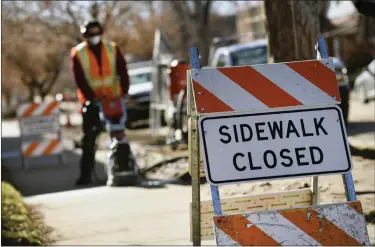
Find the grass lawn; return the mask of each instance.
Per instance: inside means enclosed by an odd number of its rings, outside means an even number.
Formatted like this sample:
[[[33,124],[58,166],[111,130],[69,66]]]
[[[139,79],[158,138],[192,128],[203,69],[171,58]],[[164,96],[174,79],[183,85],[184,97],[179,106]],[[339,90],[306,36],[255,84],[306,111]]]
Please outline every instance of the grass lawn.
[[[7,183],[2,181],[2,213],[1,217],[2,221],[1,235],[2,239],[2,245],[30,246],[31,245],[38,246],[50,244],[46,237],[50,231],[50,229],[44,225],[40,214],[34,209],[26,205],[23,200],[22,196],[14,187]]]

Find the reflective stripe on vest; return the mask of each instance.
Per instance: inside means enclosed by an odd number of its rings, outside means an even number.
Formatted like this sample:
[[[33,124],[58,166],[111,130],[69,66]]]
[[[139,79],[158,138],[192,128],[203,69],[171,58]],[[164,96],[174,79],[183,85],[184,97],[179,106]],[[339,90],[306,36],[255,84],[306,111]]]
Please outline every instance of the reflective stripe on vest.
[[[91,87],[96,94],[108,96],[120,96],[120,87],[116,71],[116,57],[115,44],[111,42],[106,41],[102,41],[101,52],[101,69],[99,66],[94,54],[88,47],[87,42],[83,42],[76,46],[77,55],[79,60],[81,64],[90,87]]]

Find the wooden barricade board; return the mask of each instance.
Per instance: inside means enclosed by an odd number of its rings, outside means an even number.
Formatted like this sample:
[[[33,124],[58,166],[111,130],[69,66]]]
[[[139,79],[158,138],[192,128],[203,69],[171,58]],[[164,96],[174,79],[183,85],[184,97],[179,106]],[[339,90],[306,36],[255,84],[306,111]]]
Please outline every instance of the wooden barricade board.
[[[239,112],[259,110],[266,110],[270,108],[332,105],[339,104],[341,100],[332,59],[322,59],[320,60],[310,60],[270,64],[216,68],[194,69],[190,70],[196,111],[198,115],[225,112]]]
[[[255,212],[276,209],[282,209],[295,207],[308,206],[312,205],[312,192],[310,188],[305,189],[294,190],[282,192],[262,194],[257,195],[223,198],[221,202],[223,212],[227,214],[239,214],[247,212]],[[212,217],[214,216],[214,212],[212,200],[205,201],[201,201],[201,240],[211,240],[215,238],[214,234]],[[191,206],[190,202],[190,218],[192,217]]]
[[[265,64],[219,68],[192,69],[187,71],[188,89],[188,99],[189,105],[193,107],[195,111],[188,110],[189,114],[205,115],[207,114],[229,112],[244,112],[264,110],[283,107],[295,107],[329,105],[334,105],[341,102],[340,94],[338,89],[336,76],[332,59],[328,58],[324,59],[288,62],[284,63]],[[204,162],[200,162],[200,176],[205,177]],[[200,151],[200,160],[203,160],[202,151]],[[191,169],[189,166],[189,172],[191,175]]]
[[[217,245],[234,246],[248,246],[253,245],[258,246],[301,245],[318,246],[316,245],[331,246],[351,246],[370,245],[366,224],[363,214],[360,201],[342,203],[293,208],[277,210],[270,210],[259,212],[221,216],[214,216],[213,220]]]
[[[201,239],[212,239],[212,230],[217,245],[233,246],[320,245],[340,245],[353,246],[370,244],[361,204],[356,198],[353,179],[351,173],[352,163],[341,111],[336,105],[341,102],[333,61],[329,58],[324,39],[319,37],[317,47],[319,52],[317,60],[298,61],[274,64],[265,64],[219,68],[200,68],[198,50],[194,47],[190,49],[191,62],[193,69],[189,71],[189,115],[194,118],[195,124],[189,130],[193,131],[194,142],[189,147],[189,157],[192,161],[189,173],[197,176],[206,176],[210,184],[212,200],[200,202],[200,187],[196,177],[192,186],[193,197],[190,206],[192,220],[191,225],[192,233],[191,238],[194,245],[200,245]],[[323,150],[320,154],[328,153],[325,157],[336,158],[330,155],[333,147],[341,147],[333,153],[346,153],[345,159],[324,160],[326,165],[318,168],[322,170],[298,171],[275,170],[271,173],[264,172],[261,165],[254,168],[253,161],[263,160],[265,165],[272,170],[277,163],[275,158],[271,166],[265,157],[254,157],[248,150],[258,155],[273,153],[272,148],[286,150],[285,140],[279,142],[274,138],[260,137],[261,130],[257,132],[258,140],[265,141],[260,145],[253,141],[251,146],[241,143],[252,141],[253,134],[251,124],[257,121],[263,124],[267,121],[281,122],[277,114],[284,114],[282,120],[292,124],[292,120],[304,122],[303,118],[309,119],[313,117],[315,122],[318,118],[327,120],[331,133],[325,132],[327,136],[326,140],[319,139],[314,145],[325,144],[318,150]],[[296,191],[282,192],[271,194],[220,199],[218,185],[267,180],[274,178],[285,178],[326,174],[330,173],[343,174],[345,191],[348,202],[323,205],[317,205],[318,187],[318,179],[314,176],[312,189],[299,190],[309,193],[290,196],[284,196]],[[228,128],[229,123],[234,127],[234,141],[218,139],[217,133],[231,135],[219,130]],[[238,167],[237,157],[243,157],[247,151],[250,172],[239,173],[247,169],[246,165]],[[304,139],[288,139],[291,149],[298,145],[310,144],[314,141]],[[249,126],[249,134],[246,138],[243,131],[240,143],[235,126]],[[324,117],[320,111],[326,111]],[[269,177],[277,173],[278,177]],[[197,128],[199,135],[196,139]],[[265,152],[262,148],[268,148]]]
[[[47,116],[51,115],[56,114],[59,112],[59,102],[55,101],[54,101],[49,102],[33,103],[28,103],[20,105],[17,109],[17,116],[23,118],[35,116]]]
[[[63,159],[64,149],[62,139],[61,127],[59,121],[60,105],[59,101],[54,100],[49,102],[45,101],[37,103],[27,103],[19,105],[17,109],[17,115],[21,133],[20,138],[21,140],[20,145],[20,149],[22,156],[22,163],[25,164],[24,158],[29,158],[41,156],[49,156],[60,155],[60,162],[64,163]],[[54,135],[56,137],[51,137],[50,135]]]
[[[64,150],[62,140],[56,139],[52,140],[37,141],[22,143],[22,155],[25,157],[44,156],[48,156],[62,153]]]

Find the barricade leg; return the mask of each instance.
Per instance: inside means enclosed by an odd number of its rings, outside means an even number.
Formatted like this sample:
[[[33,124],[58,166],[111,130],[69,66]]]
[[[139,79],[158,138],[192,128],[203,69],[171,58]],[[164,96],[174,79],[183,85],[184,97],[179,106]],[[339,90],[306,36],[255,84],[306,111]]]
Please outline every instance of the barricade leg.
[[[222,214],[221,203],[219,191],[218,186],[210,185],[211,190],[211,194],[213,202],[214,211],[215,215],[220,215]]]
[[[192,185],[192,227],[193,231],[192,235],[193,245],[196,246],[200,246],[201,242],[200,209],[200,184],[199,147],[198,132],[197,128],[198,120],[196,116],[192,116],[189,120],[190,124],[189,143],[190,146],[189,151],[189,160],[191,169]]]
[[[22,140],[20,136],[20,152],[21,164],[21,168],[23,169],[27,169],[25,168],[26,166],[25,162],[26,162],[25,158],[23,154],[22,144]]]
[[[21,117],[17,117],[18,124],[20,129],[19,146],[21,162],[21,168],[24,169],[25,169],[25,158],[23,154],[23,149],[22,147],[23,139],[22,140],[23,135],[22,130]]]
[[[24,170],[28,170],[29,168],[29,162],[28,158],[24,157],[23,160],[24,158],[23,164],[24,162],[23,168]]]
[[[352,176],[352,174],[350,173],[346,174],[345,174],[342,176],[344,184],[347,201],[355,201],[357,200],[356,195],[354,184]]]
[[[62,154],[59,154],[59,163],[60,165],[64,165],[65,163],[65,159],[64,152],[60,153]]]
[[[312,203],[313,205],[317,205],[319,202],[319,192],[318,177],[312,177],[311,179],[311,183],[312,199]]]

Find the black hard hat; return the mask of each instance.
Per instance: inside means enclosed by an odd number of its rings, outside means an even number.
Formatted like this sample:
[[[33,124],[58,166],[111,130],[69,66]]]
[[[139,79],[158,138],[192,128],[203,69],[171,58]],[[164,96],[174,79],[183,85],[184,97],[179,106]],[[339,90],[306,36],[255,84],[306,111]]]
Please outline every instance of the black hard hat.
[[[103,32],[103,27],[101,23],[99,21],[95,20],[91,20],[89,21],[85,21],[83,25],[81,25],[80,30],[81,33],[85,38],[88,37],[94,36],[100,34],[100,36]],[[93,27],[97,27],[99,29],[99,33],[91,33],[90,31]]]

